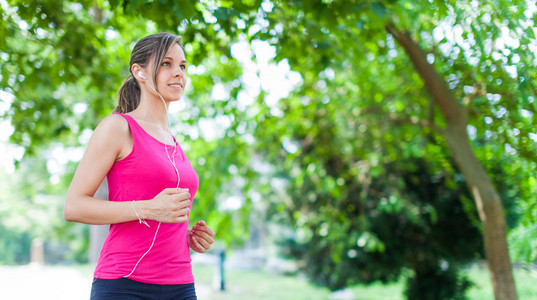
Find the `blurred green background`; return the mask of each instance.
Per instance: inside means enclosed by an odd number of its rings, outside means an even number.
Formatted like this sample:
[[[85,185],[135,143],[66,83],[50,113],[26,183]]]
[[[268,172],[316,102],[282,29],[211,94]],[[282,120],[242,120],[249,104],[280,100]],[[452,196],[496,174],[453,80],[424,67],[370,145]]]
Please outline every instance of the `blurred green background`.
[[[189,82],[185,98],[171,107],[173,131],[201,179],[191,220],[205,219],[218,235],[209,259],[196,260],[201,284],[212,285],[207,279],[220,249],[228,255],[228,287],[248,299],[263,299],[268,293],[279,299],[322,299],[330,297],[362,299],[489,299],[494,295],[486,266],[482,223],[471,182],[488,182],[501,201],[510,256],[520,300],[537,296],[537,291],[527,279],[535,277],[533,265],[537,257],[537,174],[536,83],[536,4],[532,1],[446,1],[376,0],[356,1],[320,0],[261,1],[257,0],[188,1],[148,0],[26,1],[0,0],[0,149],[0,266],[29,265],[32,246],[42,251],[46,265],[82,265],[91,280],[91,268],[102,232],[81,224],[68,223],[62,218],[65,193],[93,129],[116,105],[116,92],[127,74],[130,51],[139,38],[162,30],[182,35],[187,57]],[[475,179],[458,154],[467,142],[485,175]],[[461,118],[463,127],[455,136],[465,143],[453,143],[450,121]],[[457,111],[452,116],[441,100],[447,98]]]

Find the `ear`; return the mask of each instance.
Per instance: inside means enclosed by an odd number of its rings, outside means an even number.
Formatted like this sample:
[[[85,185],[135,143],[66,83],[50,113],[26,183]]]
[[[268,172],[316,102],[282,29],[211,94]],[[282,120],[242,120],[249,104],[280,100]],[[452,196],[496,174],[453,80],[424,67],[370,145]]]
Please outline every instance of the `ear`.
[[[140,65],[136,63],[131,66],[131,72],[135,78],[136,78],[138,82],[142,82],[144,80],[138,75],[141,71],[143,74],[144,70]]]

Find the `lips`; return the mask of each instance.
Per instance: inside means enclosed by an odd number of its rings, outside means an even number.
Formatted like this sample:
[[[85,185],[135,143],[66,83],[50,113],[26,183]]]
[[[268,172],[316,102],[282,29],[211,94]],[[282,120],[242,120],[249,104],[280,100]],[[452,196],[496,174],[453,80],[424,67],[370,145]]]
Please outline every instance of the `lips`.
[[[167,85],[173,88],[179,88],[183,89],[184,87],[185,86],[181,83],[172,83]]]

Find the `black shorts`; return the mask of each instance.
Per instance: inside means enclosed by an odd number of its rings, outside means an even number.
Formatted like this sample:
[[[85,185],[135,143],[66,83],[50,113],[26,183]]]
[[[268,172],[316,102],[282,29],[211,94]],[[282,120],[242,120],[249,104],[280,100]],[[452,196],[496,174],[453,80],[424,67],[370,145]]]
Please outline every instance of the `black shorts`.
[[[194,283],[189,284],[169,285],[163,285],[144,283],[125,278],[118,279],[94,279],[92,286],[90,300],[132,300],[136,299],[159,300],[197,300]]]

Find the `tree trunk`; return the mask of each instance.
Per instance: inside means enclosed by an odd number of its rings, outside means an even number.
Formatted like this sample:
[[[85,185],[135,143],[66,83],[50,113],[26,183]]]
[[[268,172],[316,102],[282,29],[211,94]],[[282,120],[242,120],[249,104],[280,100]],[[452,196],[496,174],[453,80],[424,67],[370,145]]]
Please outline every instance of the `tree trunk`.
[[[485,169],[480,163],[471,148],[466,128],[468,121],[467,110],[455,98],[449,89],[445,81],[427,61],[425,51],[412,39],[408,33],[400,31],[392,24],[387,24],[386,29],[404,49],[418,72],[424,80],[425,84],[435,103],[439,107],[447,122],[444,134],[449,150],[454,159],[457,166],[464,176],[465,181],[475,200],[481,221],[483,225],[484,247],[493,285],[496,300],[516,300],[517,296],[513,277],[506,236],[506,226],[501,199]]]

